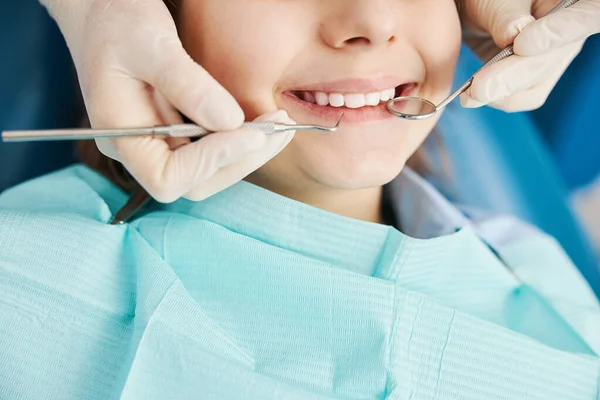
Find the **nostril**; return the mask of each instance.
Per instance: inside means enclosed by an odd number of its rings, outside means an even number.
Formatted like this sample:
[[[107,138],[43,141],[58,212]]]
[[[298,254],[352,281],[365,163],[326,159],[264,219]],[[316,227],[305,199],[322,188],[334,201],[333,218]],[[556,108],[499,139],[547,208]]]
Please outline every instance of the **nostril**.
[[[370,45],[371,43],[372,42],[368,39],[364,37],[355,37],[353,38],[348,39],[344,42],[348,45]]]

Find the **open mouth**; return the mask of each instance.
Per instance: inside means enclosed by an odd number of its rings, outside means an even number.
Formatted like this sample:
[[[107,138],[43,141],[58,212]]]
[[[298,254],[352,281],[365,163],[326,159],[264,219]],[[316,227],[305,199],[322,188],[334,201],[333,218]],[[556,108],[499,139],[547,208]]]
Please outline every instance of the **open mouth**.
[[[290,91],[289,94],[305,102],[317,105],[323,107],[328,107],[354,109],[359,109],[369,107],[376,107],[387,102],[391,99],[402,96],[408,96],[418,87],[416,82],[404,84],[378,92],[368,93],[328,93],[320,91],[306,91],[298,90]]]

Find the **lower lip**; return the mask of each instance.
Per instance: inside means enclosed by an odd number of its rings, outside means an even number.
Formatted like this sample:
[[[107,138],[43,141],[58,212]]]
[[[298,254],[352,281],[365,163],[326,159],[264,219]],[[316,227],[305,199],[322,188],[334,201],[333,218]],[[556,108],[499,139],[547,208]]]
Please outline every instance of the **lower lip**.
[[[311,123],[315,123],[312,118],[315,118],[327,124],[335,124],[342,114],[344,115],[343,119],[344,123],[360,123],[384,120],[394,118],[394,116],[388,112],[386,106],[387,102],[382,102],[376,106],[368,106],[356,109],[344,107],[322,106],[313,103],[307,102],[297,97],[290,92],[284,92],[283,95],[285,101],[300,107],[311,114],[311,119]],[[411,96],[417,90],[417,85],[403,92],[401,96]]]

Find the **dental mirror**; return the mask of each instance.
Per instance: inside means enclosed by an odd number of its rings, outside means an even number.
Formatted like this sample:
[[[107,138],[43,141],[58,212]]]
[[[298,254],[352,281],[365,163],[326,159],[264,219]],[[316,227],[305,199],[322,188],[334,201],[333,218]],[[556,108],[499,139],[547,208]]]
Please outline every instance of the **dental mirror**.
[[[387,109],[391,114],[403,119],[414,120],[421,120],[426,119],[434,115],[445,107],[457,97],[468,89],[472,84],[474,77],[471,77],[468,81],[437,106],[430,101],[419,97],[415,97],[403,96],[392,99],[387,102]],[[503,55],[502,59],[507,57],[512,54],[512,45],[500,54],[494,58],[495,62],[499,61],[498,56]],[[492,60],[483,67],[480,70],[492,64]],[[510,50],[510,54],[506,55],[502,53],[509,52]]]
[[[397,97],[387,102],[387,108],[390,113],[401,118],[412,120],[420,120],[428,118],[434,115],[438,110],[436,105],[429,101],[419,97]]]

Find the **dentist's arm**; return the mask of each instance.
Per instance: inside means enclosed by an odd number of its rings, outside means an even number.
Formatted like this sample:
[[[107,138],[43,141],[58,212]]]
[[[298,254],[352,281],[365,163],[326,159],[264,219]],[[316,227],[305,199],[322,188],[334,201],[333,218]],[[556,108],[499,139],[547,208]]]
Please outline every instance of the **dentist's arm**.
[[[570,7],[547,17],[541,18],[560,2],[557,0],[463,0],[461,14],[465,31],[465,41],[484,61],[489,59],[502,48],[514,41],[515,55],[494,65],[478,74],[471,88],[461,96],[461,103],[467,107],[476,107],[488,104],[493,107],[507,111],[524,111],[538,108],[543,104],[561,76],[580,50],[586,38],[600,32],[600,0],[582,0]]]
[[[173,18],[162,0],[40,0],[57,22],[66,40],[75,63],[89,118],[94,128],[139,127],[181,122],[177,109],[200,125],[215,131],[223,131],[193,143],[188,139],[127,138],[96,141],[99,149],[106,155],[121,162],[143,187],[158,201],[169,202],[183,196],[193,200],[203,199],[239,181],[273,157],[289,143],[293,134],[265,136],[261,131],[240,128],[244,120],[244,113],[233,97],[187,54],[179,40]],[[270,117],[290,123],[284,112]]]

